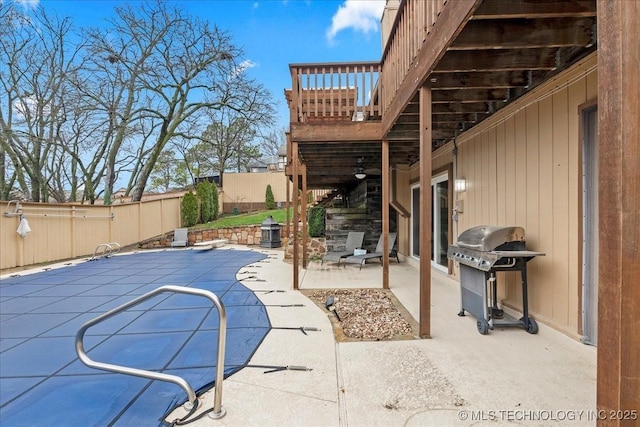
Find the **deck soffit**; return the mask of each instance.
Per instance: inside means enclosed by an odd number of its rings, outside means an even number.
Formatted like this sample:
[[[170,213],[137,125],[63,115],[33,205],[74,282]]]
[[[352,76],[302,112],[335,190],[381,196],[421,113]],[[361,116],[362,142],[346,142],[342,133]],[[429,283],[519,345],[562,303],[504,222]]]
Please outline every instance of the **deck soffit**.
[[[526,93],[595,50],[597,37],[596,0],[527,1],[523,0],[504,1],[498,0],[485,0],[474,5],[466,4],[469,12],[456,31],[449,28],[452,38],[442,52],[436,53],[423,48],[383,119],[383,132],[391,141],[398,136],[404,139],[412,137],[419,138],[419,109],[418,90],[424,84],[430,85],[432,92],[432,148],[436,149],[463,132],[471,128]],[[441,19],[453,19],[443,12]],[[451,7],[458,2],[450,2]]]
[[[316,124],[291,123],[291,138],[299,143],[301,156],[307,166],[310,188],[353,184],[353,170],[358,158],[365,158],[367,168],[374,170],[381,168],[381,141],[383,137],[389,140],[389,157],[391,165],[413,163],[419,156],[420,126],[419,88],[426,83],[432,89],[432,149],[438,148],[589,54],[596,49],[596,0],[544,0],[533,2],[526,0],[458,0],[447,2],[432,30],[426,36],[418,55],[414,59],[380,122],[355,122]]]

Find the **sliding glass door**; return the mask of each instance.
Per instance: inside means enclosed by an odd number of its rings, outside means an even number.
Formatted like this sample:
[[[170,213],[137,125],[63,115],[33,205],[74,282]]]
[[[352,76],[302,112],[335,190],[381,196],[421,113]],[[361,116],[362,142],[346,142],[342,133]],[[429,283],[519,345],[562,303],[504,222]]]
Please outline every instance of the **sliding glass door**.
[[[432,215],[431,229],[432,233],[431,246],[432,258],[431,258],[433,266],[446,272],[448,271],[448,266],[447,251],[448,247],[449,203],[449,187],[448,174],[444,173],[433,178],[431,183]],[[412,200],[411,205],[412,209],[411,216],[411,255],[415,258],[420,258],[420,242],[422,238],[420,231],[420,185],[413,185],[411,189]]]
[[[448,262],[447,255],[448,245],[449,197],[448,184],[449,186],[448,174],[446,173],[432,178],[431,189],[433,211],[432,220],[432,265],[437,268],[442,270],[448,273]]]

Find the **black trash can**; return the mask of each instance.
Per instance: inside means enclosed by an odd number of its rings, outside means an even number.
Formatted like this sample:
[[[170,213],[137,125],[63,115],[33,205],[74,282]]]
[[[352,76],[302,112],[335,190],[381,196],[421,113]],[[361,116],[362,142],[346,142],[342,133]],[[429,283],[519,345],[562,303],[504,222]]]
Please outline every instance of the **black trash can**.
[[[267,248],[274,248],[281,247],[281,241],[280,232],[281,228],[280,224],[275,221],[270,215],[261,225],[261,235],[260,246]]]

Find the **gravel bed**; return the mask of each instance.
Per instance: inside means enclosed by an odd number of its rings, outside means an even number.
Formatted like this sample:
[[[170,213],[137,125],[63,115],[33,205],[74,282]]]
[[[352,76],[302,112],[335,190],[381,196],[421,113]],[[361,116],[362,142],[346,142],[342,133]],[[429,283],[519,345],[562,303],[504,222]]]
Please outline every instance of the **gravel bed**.
[[[317,290],[307,296],[318,305],[326,310],[326,300],[333,295],[335,311],[338,316],[333,316],[334,328],[338,327],[347,338],[366,340],[388,340],[402,337],[406,338],[413,337],[412,325],[403,316],[386,291],[375,289],[356,289],[346,290]]]

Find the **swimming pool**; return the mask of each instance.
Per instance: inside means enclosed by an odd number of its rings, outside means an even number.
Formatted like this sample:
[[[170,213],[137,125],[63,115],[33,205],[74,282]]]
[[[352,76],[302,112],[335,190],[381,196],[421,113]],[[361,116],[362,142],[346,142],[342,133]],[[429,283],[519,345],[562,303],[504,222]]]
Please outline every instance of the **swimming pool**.
[[[236,274],[244,267],[262,260],[267,256],[251,250],[219,249],[214,251],[172,250],[126,254],[30,274],[3,278],[0,282],[0,421],[3,426],[141,426],[162,425],[164,416],[186,400],[185,392],[174,384],[91,369],[82,364],[75,353],[74,338],[81,325],[105,312],[163,285],[187,286],[211,291],[219,297],[226,309],[228,322],[225,361],[225,378],[245,366],[271,328],[266,308],[253,292],[236,280]],[[161,294],[89,329],[85,335],[85,350],[93,360],[182,376],[199,393],[212,387],[215,378],[218,319],[216,308],[206,299],[184,294]]]

